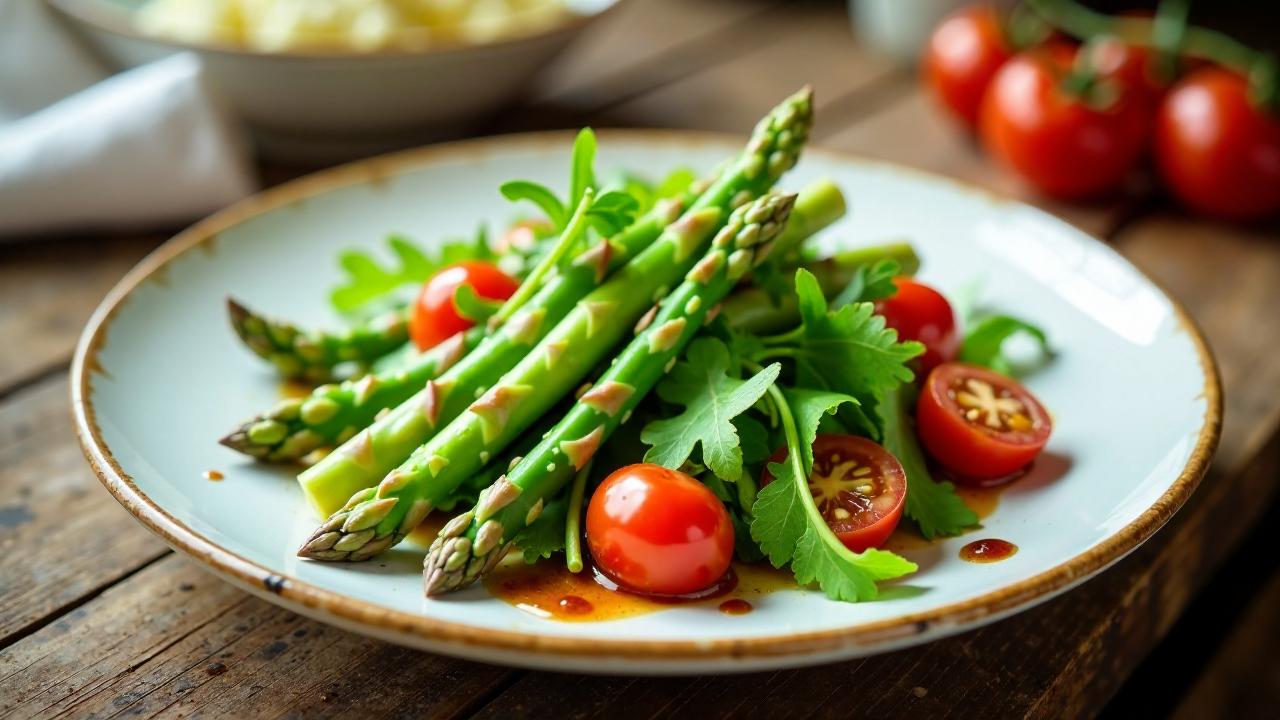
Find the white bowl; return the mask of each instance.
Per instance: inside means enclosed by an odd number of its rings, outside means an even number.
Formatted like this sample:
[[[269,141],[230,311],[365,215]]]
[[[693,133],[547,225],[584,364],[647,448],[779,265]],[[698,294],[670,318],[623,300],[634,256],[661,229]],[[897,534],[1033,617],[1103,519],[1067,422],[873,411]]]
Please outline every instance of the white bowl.
[[[268,52],[228,46],[191,44],[143,34],[134,27],[133,16],[142,0],[47,0],[80,29],[88,42],[117,68],[130,68],[185,49],[199,54],[217,91],[247,124],[263,152],[279,159],[330,162],[435,140],[456,132],[464,123],[515,99],[533,76],[594,21],[618,4],[618,0],[567,0],[574,17],[542,33],[484,44],[455,44],[421,51],[329,52]]]

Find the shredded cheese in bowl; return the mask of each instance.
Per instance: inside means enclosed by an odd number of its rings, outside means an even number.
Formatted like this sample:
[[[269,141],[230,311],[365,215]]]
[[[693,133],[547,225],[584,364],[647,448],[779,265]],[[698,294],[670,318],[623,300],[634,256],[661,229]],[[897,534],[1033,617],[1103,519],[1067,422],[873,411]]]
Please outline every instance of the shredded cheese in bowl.
[[[151,0],[137,13],[137,26],[145,33],[184,42],[231,45],[269,52],[300,50],[327,50],[367,52],[386,49],[413,50],[460,43],[485,43],[542,32],[564,22],[571,14],[563,0]]]

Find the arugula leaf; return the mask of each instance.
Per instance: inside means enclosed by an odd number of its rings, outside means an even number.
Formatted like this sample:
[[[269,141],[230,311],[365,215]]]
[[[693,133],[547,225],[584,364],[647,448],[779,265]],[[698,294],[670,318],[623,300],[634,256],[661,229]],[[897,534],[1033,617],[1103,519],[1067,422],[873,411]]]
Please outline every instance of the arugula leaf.
[[[939,535],[956,535],[978,524],[979,518],[956,493],[952,483],[935,481],[928,470],[924,455],[911,422],[905,410],[913,404],[915,389],[905,384],[897,392],[889,393],[884,399],[882,406],[886,419],[883,444],[902,464],[908,483],[908,489],[904,511],[905,515],[915,523],[926,540]]]
[[[350,313],[406,284],[423,283],[443,265],[465,259],[491,259],[494,252],[487,246],[483,225],[476,238],[468,241],[450,241],[441,246],[438,258],[433,258],[408,239],[400,235],[388,235],[387,242],[396,260],[395,264],[385,268],[366,251],[353,249],[342,252],[339,257],[339,263],[346,275],[345,282],[330,292],[330,302],[339,312]]]
[[[660,181],[654,189],[654,193],[657,199],[671,198],[686,192],[697,179],[697,174],[689,167],[678,167],[670,172],[667,176]]]
[[[480,297],[470,285],[462,284],[455,289],[453,301],[458,314],[463,318],[477,324],[485,321],[502,307],[503,302]]]
[[[772,453],[768,440],[768,432],[761,423],[749,415],[744,414],[733,418],[733,424],[739,434],[744,464],[752,465],[762,462]]]
[[[821,420],[854,399],[845,394],[815,391],[780,392],[775,388],[771,395],[778,403],[789,451],[787,461],[768,466],[775,480],[760,491],[752,511],[751,536],[776,568],[789,562],[798,581],[803,584],[816,582],[830,598],[851,602],[874,599],[878,592],[875,582],[902,576],[916,570],[915,564],[892,553],[873,549],[860,553],[852,553],[833,534],[820,514],[807,485],[807,476],[812,466],[812,446]]]
[[[562,493],[547,503],[539,517],[530,525],[519,532],[514,539],[515,545],[521,549],[525,562],[531,564],[542,558],[548,558],[565,549],[565,528],[569,503],[567,497]]]
[[[892,280],[901,273],[901,267],[896,260],[885,258],[871,265],[861,265],[855,271],[849,283],[832,301],[832,305],[838,308],[851,303],[872,301],[892,296],[898,291]]]
[[[557,230],[562,229],[567,221],[569,211],[550,189],[540,184],[529,181],[517,180],[506,182],[500,186],[500,191],[503,196],[512,202],[525,201],[531,202],[538,207]]]
[[[959,361],[976,365],[984,366],[1003,374],[1012,376],[1017,374],[1017,369],[1003,353],[1004,343],[1014,336],[1021,334],[1028,335],[1037,342],[1041,351],[1045,357],[1052,357],[1053,353],[1045,333],[1042,329],[1021,319],[1006,315],[993,315],[978,321],[967,334],[964,340],[958,357]]]
[[[635,199],[623,192],[611,191],[600,194],[595,198],[587,212],[587,219],[591,226],[604,236],[610,236],[616,234],[633,222],[639,205]]]
[[[729,349],[719,339],[699,338],[691,344],[684,358],[657,388],[657,395],[669,403],[685,406],[685,410],[678,415],[650,422],[642,431],[641,440],[651,446],[643,460],[674,469],[678,468],[690,457],[696,445],[701,444],[703,463],[725,481],[736,481],[742,476],[743,458],[739,435],[732,420],[753,406],[778,377],[780,366],[776,363],[763,369],[747,380],[738,379],[737,364],[731,370]]]

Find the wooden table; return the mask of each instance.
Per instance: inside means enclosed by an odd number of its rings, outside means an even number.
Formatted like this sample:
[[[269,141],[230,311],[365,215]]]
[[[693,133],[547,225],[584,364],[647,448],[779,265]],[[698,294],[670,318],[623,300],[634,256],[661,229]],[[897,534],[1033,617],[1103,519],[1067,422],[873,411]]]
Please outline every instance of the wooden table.
[[[738,677],[654,679],[581,677],[491,667],[403,649],[315,623],[246,595],[215,579],[147,533],[99,485],[80,454],[69,423],[67,369],[75,339],[95,304],[124,272],[168,234],[75,235],[0,248],[0,716],[342,716],[553,717],[906,716],[1067,716],[1177,712],[1184,717],[1272,715],[1280,705],[1280,569],[1264,528],[1280,518],[1275,501],[1280,444],[1280,361],[1273,356],[1280,337],[1280,234],[1275,226],[1245,230],[1189,218],[1141,188],[1121,201],[1082,207],[1044,206],[1114,245],[1182,300],[1205,329],[1219,358],[1226,389],[1225,435],[1210,475],[1180,514],[1145,546],[1102,576],[1054,601],[988,628],[912,650],[827,667]],[[763,0],[649,0],[630,3],[547,74],[527,104],[477,133],[584,124],[685,127],[744,132],[761,111],[802,83],[812,83],[819,97],[815,143],[914,165],[1021,196],[1025,193],[932,112],[914,79],[855,43],[840,4],[784,5]],[[277,179],[294,173],[269,169]]]

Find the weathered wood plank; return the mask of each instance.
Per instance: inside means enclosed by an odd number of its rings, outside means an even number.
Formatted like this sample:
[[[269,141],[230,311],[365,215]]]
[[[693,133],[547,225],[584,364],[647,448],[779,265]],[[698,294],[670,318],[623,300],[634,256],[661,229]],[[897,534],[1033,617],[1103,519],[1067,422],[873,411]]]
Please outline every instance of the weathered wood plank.
[[[161,238],[157,236],[139,237],[109,237],[77,240],[43,239],[20,245],[0,245],[0,394],[15,383],[52,370],[68,362],[78,336],[94,308],[114,283],[145,254],[156,246]]]
[[[753,17],[749,28],[743,29],[742,53],[727,63],[705,67],[697,72],[610,108],[600,115],[604,124],[704,129],[746,133],[763,112],[790,93],[807,84],[814,88],[817,102],[817,128],[824,128],[824,108],[855,92],[893,75],[890,64],[856,44],[843,7],[836,5],[805,5],[789,7],[786,11]]]
[[[170,556],[109,589],[99,597],[6,650],[0,657],[0,715],[13,718],[133,716],[273,717],[418,716],[455,717],[466,713],[474,702],[505,682],[513,671],[398,648],[315,623],[235,590],[179,556]]]
[[[1036,205],[1098,236],[1108,237],[1122,220],[1132,212],[1139,199],[1137,195],[1084,205],[1061,203],[1039,197],[1016,177],[1000,168],[980,150],[975,140],[947,121],[932,105],[930,99],[918,90],[918,80],[903,75],[897,102],[886,103],[881,110],[821,139],[822,146],[875,158],[887,160],[960,179]],[[839,124],[840,118],[831,118],[832,123]]]
[[[550,104],[597,107],[644,87],[651,87],[724,53],[733,51],[728,33],[738,25],[777,6],[777,2],[766,0],[645,0],[641,2],[625,2],[553,64],[543,75],[531,97],[533,105]]]
[[[1280,704],[1280,655],[1275,651],[1280,639],[1280,573],[1275,573],[1264,589],[1256,595],[1251,605],[1245,612],[1233,619],[1235,628],[1173,714],[1174,720],[1196,720],[1213,717],[1232,718],[1263,718],[1273,715]]]
[[[10,636],[28,628],[168,552],[164,545],[131,519],[98,482],[82,456],[71,429],[67,380],[60,376],[18,392],[0,406],[0,579],[0,648]]]

